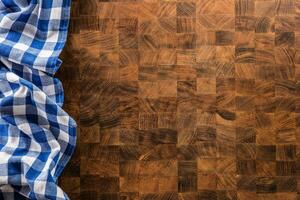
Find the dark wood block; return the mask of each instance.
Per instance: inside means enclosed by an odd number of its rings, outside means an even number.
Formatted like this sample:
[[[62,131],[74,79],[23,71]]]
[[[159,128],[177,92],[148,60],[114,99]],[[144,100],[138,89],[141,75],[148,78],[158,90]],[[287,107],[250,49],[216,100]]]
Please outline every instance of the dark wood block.
[[[296,192],[297,190],[297,182],[296,178],[290,177],[278,177],[276,178],[277,190],[279,192]]]
[[[222,157],[229,157],[234,156],[236,151],[236,147],[235,143],[230,142],[230,144],[227,140],[227,142],[218,142],[219,154]]]
[[[177,132],[173,130],[167,129],[160,129],[156,131],[146,131],[142,132],[138,135],[139,137],[139,144],[141,145],[145,145],[154,144],[152,145],[159,144],[176,144],[177,140]]]
[[[293,46],[294,44],[295,37],[294,32],[276,32],[275,39],[275,45],[278,46]]]
[[[142,130],[149,130],[154,129],[158,127],[158,116],[155,114],[140,114],[139,119],[139,129]]]
[[[178,81],[177,86],[177,95],[181,97],[192,97],[196,95],[197,85],[196,81]]]
[[[287,161],[295,160],[296,158],[296,146],[294,145],[278,145],[276,151],[276,160]]]
[[[237,48],[235,51],[236,58],[236,62],[239,63],[251,63],[255,62],[255,49],[253,48]]]
[[[237,185],[237,190],[239,191],[256,192],[256,176],[241,176],[238,178]]]
[[[178,197],[176,193],[170,193],[164,192],[166,193],[154,194],[156,193],[150,194],[142,194],[140,197],[141,200],[150,200],[148,199],[155,200],[166,200],[164,199],[177,200],[178,198]]]
[[[121,200],[138,200],[139,196],[139,194],[134,192],[126,192],[122,193],[119,195]]]
[[[236,96],[236,109],[239,111],[254,111],[255,109],[255,96]]]
[[[216,140],[216,129],[212,127],[202,126],[198,126],[200,127],[197,127],[194,134],[195,134],[194,142],[195,140],[195,142],[200,141],[212,141]]]
[[[258,33],[268,33],[273,32],[275,27],[274,26],[274,19],[270,17],[266,16],[261,16],[256,18],[255,27],[255,32]],[[271,10],[270,12],[272,12]]]
[[[196,176],[197,174],[197,162],[193,161],[182,161],[178,162],[178,171],[179,169],[178,174],[180,176]]]
[[[226,109],[234,109],[235,107],[236,102],[235,95],[235,94],[230,92],[228,93],[218,94],[216,98],[217,103],[217,107],[221,110]]]
[[[179,176],[178,179],[178,191],[181,192],[196,192],[197,190],[197,178],[194,176]]]
[[[97,8],[97,2],[93,0],[87,0],[89,1],[85,3],[81,2],[79,4],[79,9],[80,7],[79,11],[81,15],[87,15],[92,14],[97,15],[98,9],[97,10],[98,6]]]
[[[275,92],[277,96],[283,96],[290,95],[294,95],[295,91],[295,86],[296,88],[295,82],[291,80],[282,80],[280,81],[276,81],[275,86]]]
[[[257,193],[275,193],[277,190],[276,180],[274,178],[268,177],[258,177],[256,181],[256,189]]]
[[[84,191],[103,193],[109,193],[118,192],[119,188],[119,178],[115,177],[107,177],[89,176],[82,176],[81,183],[81,191],[86,192]]]
[[[224,190],[222,191],[218,191],[218,199],[223,200],[235,200],[239,199],[237,197],[237,192],[233,190],[232,191],[228,190]]]
[[[236,90],[238,94],[245,95],[251,95],[255,93],[255,87],[253,87],[255,84],[255,80],[253,79],[240,79],[236,81]]]
[[[248,175],[252,176],[256,175],[256,164],[255,160],[237,160],[237,173],[240,175]]]
[[[218,196],[216,191],[208,190],[205,190],[198,192],[198,200],[203,200],[207,199],[216,200],[218,199]]]
[[[273,113],[261,112],[257,112],[256,115],[256,128],[268,129],[266,128],[272,129],[273,126],[274,128],[274,125],[275,117]]]
[[[275,112],[276,108],[276,99],[273,97],[269,97],[259,96],[255,98],[255,107],[256,111],[269,113],[271,112]]]
[[[217,31],[216,34],[216,45],[232,45],[233,43],[234,38],[234,34],[233,32],[225,31]]]
[[[139,135],[138,131],[129,129],[124,129],[120,130],[119,138],[120,144],[127,145],[137,145],[139,141],[139,136],[137,135]]]
[[[276,159],[276,146],[272,145],[259,145],[261,146],[257,146],[257,152],[256,150],[257,154],[256,155],[258,160],[271,161],[275,161]]]
[[[235,81],[236,80],[231,78],[225,79],[227,78],[222,79],[224,78],[220,78],[216,80],[217,93],[221,94],[222,93],[230,92],[234,91],[236,87]]]
[[[253,0],[236,0],[235,3],[235,14],[239,16],[252,15],[254,15],[255,3],[255,1]]]
[[[158,49],[160,44],[159,45],[160,40],[159,35],[148,34],[146,35],[140,35],[138,43],[140,51],[141,50],[156,50]]]
[[[195,17],[196,11],[196,6],[194,2],[179,2],[181,3],[177,3],[177,16],[180,17]]]
[[[176,67],[174,64],[175,62],[176,52],[172,51],[165,53],[165,55],[160,57],[160,65],[158,68],[158,80],[169,80],[169,81],[173,80],[177,78]],[[168,56],[169,54],[170,58],[166,59],[163,59]],[[174,81],[173,83],[175,83]]]
[[[172,97],[159,97],[157,100],[156,108],[155,108],[157,112],[166,112],[164,113],[176,112],[177,108],[178,108],[177,99],[178,98]],[[173,85],[172,93],[175,93],[174,88],[174,86]]]
[[[121,146],[120,147],[120,160],[124,161],[127,160],[139,160],[141,152],[140,154],[140,148],[138,146],[134,145],[123,145]]]
[[[256,68],[256,78],[260,80],[265,80],[266,82],[266,80],[270,81],[274,80],[275,76],[275,70],[273,66],[271,65],[257,65]]]
[[[236,129],[236,133],[237,137],[236,135],[237,141],[239,143],[255,143],[256,139],[256,132],[254,128],[250,128],[246,127],[247,128],[239,127],[237,128]]]
[[[296,162],[292,161],[277,161],[276,164],[276,175],[281,176],[290,176],[295,175],[296,171]]]
[[[255,80],[255,85],[256,93],[260,95],[260,96],[267,97],[275,97],[275,83],[272,81],[267,81],[257,80],[256,82]]]
[[[154,146],[140,147],[140,155],[139,159],[142,160],[150,160],[148,161],[157,160],[167,160],[176,159],[177,157],[177,150],[176,145],[158,145]]]

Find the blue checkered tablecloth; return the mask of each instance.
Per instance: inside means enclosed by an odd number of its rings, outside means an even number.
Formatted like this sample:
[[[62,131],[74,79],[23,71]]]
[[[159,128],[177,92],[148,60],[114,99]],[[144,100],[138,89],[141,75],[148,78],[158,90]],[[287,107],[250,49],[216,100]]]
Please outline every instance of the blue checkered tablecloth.
[[[76,141],[76,123],[62,108],[64,96],[61,82],[53,76],[60,66],[61,62],[58,57],[66,41],[70,10],[70,0],[0,0],[0,199],[53,199],[58,200],[69,199],[57,184],[58,178],[73,153]]]

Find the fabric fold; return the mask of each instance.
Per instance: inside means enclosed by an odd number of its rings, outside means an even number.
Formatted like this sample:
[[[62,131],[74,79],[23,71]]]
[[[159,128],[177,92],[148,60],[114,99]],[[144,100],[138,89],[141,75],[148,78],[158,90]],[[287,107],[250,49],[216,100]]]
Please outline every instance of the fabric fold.
[[[54,75],[59,68],[61,63],[59,56],[66,42],[70,11],[70,0],[0,0],[0,7],[0,199],[47,199],[64,200],[69,198],[57,184],[57,180],[70,158],[74,150],[76,142],[76,123],[62,108],[64,96],[62,84]]]

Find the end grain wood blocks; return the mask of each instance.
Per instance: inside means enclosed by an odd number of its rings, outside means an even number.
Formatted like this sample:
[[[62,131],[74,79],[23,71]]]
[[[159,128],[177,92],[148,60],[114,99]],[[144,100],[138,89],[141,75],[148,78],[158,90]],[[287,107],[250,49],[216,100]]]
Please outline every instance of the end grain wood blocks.
[[[300,169],[300,91],[300,0],[113,0],[73,0],[72,15],[69,39],[64,55],[65,62],[60,73],[66,92],[66,101],[65,108],[77,119],[80,128],[77,151],[63,177],[60,181],[62,186],[72,199],[131,200],[236,200],[263,199],[294,200],[299,199]]]

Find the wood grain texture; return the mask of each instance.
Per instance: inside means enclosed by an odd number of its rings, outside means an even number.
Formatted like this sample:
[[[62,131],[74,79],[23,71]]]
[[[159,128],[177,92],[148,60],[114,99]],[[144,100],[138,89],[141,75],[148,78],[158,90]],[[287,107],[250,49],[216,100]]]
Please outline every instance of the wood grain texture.
[[[300,199],[300,18],[300,0],[73,0],[68,42],[62,56],[64,63],[59,75],[63,82],[66,93],[65,109],[77,120],[79,126],[76,152],[60,180],[60,184],[73,200],[81,199],[118,200],[241,200],[258,199],[295,200]]]

